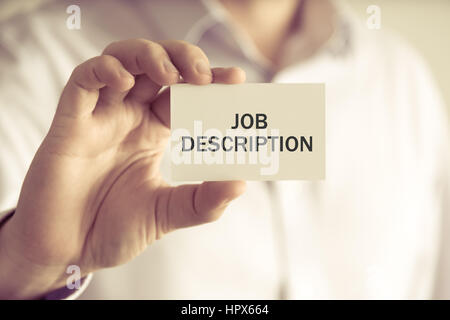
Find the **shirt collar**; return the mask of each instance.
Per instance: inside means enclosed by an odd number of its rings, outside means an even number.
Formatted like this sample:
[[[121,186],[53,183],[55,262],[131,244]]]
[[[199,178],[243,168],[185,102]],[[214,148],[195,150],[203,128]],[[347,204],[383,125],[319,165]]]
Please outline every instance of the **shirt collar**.
[[[207,32],[213,28],[220,25],[230,32],[235,43],[246,57],[246,58],[260,65],[266,69],[270,69],[271,64],[258,50],[251,40],[244,34],[234,26],[227,12],[218,0],[191,0],[187,1],[171,0],[154,0],[150,1],[141,1],[142,9],[149,13],[151,26],[158,29],[159,33],[168,39],[181,39],[197,45]],[[351,49],[352,39],[352,30],[351,15],[348,14],[349,8],[340,0],[331,0],[336,9],[336,15],[334,18],[334,31],[332,36],[321,46],[319,52],[329,54],[333,57],[345,55]],[[295,63],[295,50],[293,50],[293,55],[288,63]],[[170,27],[166,29],[162,28],[169,23]]]
[[[141,0],[137,2],[142,13],[146,15],[149,22],[150,28],[157,31],[157,34],[166,39],[171,39],[184,40],[190,35],[194,34],[196,29],[200,29],[197,32],[200,39],[204,32],[206,32],[209,26],[204,23],[212,16],[210,11],[201,0],[153,0],[149,1],[145,0]],[[203,25],[205,28],[198,28]]]

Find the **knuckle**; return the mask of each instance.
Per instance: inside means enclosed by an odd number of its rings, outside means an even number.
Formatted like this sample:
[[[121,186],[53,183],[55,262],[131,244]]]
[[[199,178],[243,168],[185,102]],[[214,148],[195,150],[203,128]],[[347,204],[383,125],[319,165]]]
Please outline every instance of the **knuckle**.
[[[90,75],[88,70],[87,63],[88,61],[85,62],[75,67],[70,77],[69,82],[69,83],[74,84],[79,87],[83,88],[87,90],[85,83],[90,81],[91,76]]]
[[[140,55],[144,58],[149,59],[154,58],[156,53],[160,52],[160,48],[158,44],[155,43],[147,40],[143,43],[140,51]]]
[[[97,64],[104,68],[109,69],[114,68],[116,65],[117,67],[117,59],[112,56],[108,55],[102,55],[98,57],[97,58]]]
[[[119,66],[118,60],[112,56],[108,55],[102,55],[97,57],[96,57],[94,62],[93,65],[92,70],[96,78],[99,76],[107,77],[108,78],[115,77],[116,73],[115,70],[117,70]]]
[[[117,46],[118,45],[120,44],[120,41],[114,41],[107,45],[105,49],[104,49],[102,54],[107,54],[114,51],[114,50]]]
[[[179,47],[179,54],[180,54],[188,58],[189,59],[197,58],[200,57],[205,58],[205,54],[203,52],[199,47],[186,42],[183,42]]]
[[[76,76],[84,72],[85,67],[85,63],[82,63],[75,67],[73,71],[72,70],[72,75],[75,76]]]
[[[94,64],[95,62],[95,58],[92,58],[76,66],[72,72],[72,78],[77,81],[78,81],[87,77],[88,75],[89,77],[90,70]]]
[[[144,38],[137,38],[133,39],[130,41],[142,42],[140,43],[152,42],[151,40]]]

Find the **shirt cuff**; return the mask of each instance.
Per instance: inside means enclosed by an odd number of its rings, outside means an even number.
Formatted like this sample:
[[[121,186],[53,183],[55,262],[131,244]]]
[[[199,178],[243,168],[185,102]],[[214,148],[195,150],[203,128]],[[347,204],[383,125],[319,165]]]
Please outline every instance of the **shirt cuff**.
[[[3,211],[0,212],[0,228],[5,221],[12,216],[15,211],[15,208],[11,209]]]
[[[92,272],[85,277],[80,280],[81,283],[79,289],[70,289],[66,287],[61,288],[56,290],[49,293],[43,297],[43,300],[74,300],[76,299],[85,291],[92,279],[93,275]]]

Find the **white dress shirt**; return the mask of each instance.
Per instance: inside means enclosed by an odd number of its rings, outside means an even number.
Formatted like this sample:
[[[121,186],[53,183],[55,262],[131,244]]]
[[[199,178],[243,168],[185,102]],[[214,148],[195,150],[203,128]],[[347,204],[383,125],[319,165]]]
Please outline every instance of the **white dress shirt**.
[[[35,152],[48,129],[62,89],[75,66],[100,53],[110,42],[128,38],[167,39],[184,39],[200,46],[208,56],[213,66],[239,66],[246,70],[248,82],[326,82],[326,180],[317,182],[300,181],[267,183],[249,182],[246,194],[230,205],[221,219],[215,223],[173,232],[150,246],[144,253],[126,265],[96,272],[90,284],[84,286],[82,298],[155,299],[251,299],[380,298],[385,299],[450,297],[450,278],[444,270],[449,268],[448,249],[450,245],[443,228],[449,231],[448,214],[449,149],[448,126],[444,108],[427,68],[420,57],[396,36],[380,31],[371,31],[345,7],[338,4],[339,17],[334,36],[311,58],[305,61],[292,61],[280,72],[274,73],[246,36],[230,25],[222,8],[215,1],[144,0],[78,1],[81,11],[81,30],[67,30],[66,25],[68,1],[54,1],[27,16],[19,16],[2,23],[0,31],[0,210],[15,207],[23,178]],[[169,161],[167,156],[162,167],[163,175],[168,176]],[[289,57],[295,57],[295,39]]]

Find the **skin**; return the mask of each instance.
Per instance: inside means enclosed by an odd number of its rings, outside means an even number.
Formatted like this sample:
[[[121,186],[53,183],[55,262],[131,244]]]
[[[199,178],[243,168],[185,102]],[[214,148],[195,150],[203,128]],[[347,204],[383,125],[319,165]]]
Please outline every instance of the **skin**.
[[[68,265],[77,263],[84,275],[95,270],[122,264],[137,256],[149,245],[175,229],[214,221],[221,215],[229,202],[243,193],[246,184],[242,181],[220,182],[208,182],[198,185],[169,186],[161,177],[159,165],[170,134],[170,113],[169,90],[161,91],[161,86],[177,83],[181,77],[188,83],[199,85],[214,83],[236,84],[245,81],[245,73],[237,68],[216,68],[211,70],[206,55],[197,47],[181,41],[166,41],[158,43],[140,39],[111,43],[102,55],[91,59],[75,68],[61,96],[57,110],[49,131],[33,160],[24,182],[15,214],[3,227],[0,234],[0,298],[36,298],[46,292],[64,286],[67,275],[65,271]],[[18,273],[21,277],[10,277]]]
[[[83,276],[98,269],[115,266],[128,262],[165,234],[177,229],[211,222],[219,218],[229,203],[245,191],[245,181],[207,182],[197,185],[170,186],[162,179],[159,167],[170,133],[170,105],[168,89],[162,90],[162,86],[169,86],[181,81],[197,85],[206,85],[212,83],[237,84],[245,81],[245,73],[239,68],[210,68],[208,58],[200,48],[182,41],[153,42],[142,38],[111,43],[100,56],[91,59],[76,67],[62,93],[51,127],[35,156],[24,181],[15,214],[0,227],[0,298],[19,299],[38,298],[51,291],[64,286],[67,278],[66,269],[68,265],[77,264]],[[294,0],[267,1],[221,0],[238,24],[248,32],[262,52],[270,59],[277,55],[264,49],[268,42],[275,47],[290,29]],[[266,29],[257,27],[269,15],[275,32],[268,34]],[[249,24],[244,22],[245,12],[259,12],[252,15]]]

